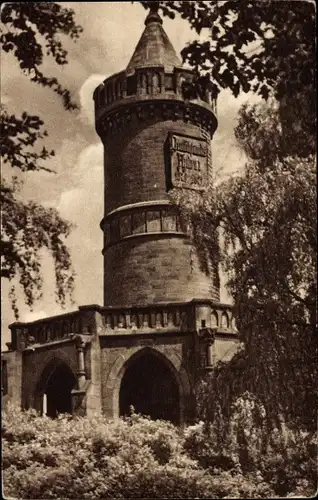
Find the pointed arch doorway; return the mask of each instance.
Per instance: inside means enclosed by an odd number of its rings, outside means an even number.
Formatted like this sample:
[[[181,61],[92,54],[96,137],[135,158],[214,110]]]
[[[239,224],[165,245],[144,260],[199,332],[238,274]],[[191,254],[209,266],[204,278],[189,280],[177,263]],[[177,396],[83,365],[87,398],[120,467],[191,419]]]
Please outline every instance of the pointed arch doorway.
[[[153,419],[161,419],[170,421],[175,424],[179,424],[180,420],[180,397],[178,383],[172,369],[164,356],[146,349],[129,360],[120,384],[119,399],[119,410],[120,416],[126,416],[130,414],[132,405],[137,413],[149,416]]]
[[[52,418],[56,418],[58,414],[65,413],[72,413],[72,390],[76,385],[76,378],[68,365],[64,362],[60,360],[53,360],[44,370],[41,379],[39,390],[40,394],[42,394],[42,413]]]

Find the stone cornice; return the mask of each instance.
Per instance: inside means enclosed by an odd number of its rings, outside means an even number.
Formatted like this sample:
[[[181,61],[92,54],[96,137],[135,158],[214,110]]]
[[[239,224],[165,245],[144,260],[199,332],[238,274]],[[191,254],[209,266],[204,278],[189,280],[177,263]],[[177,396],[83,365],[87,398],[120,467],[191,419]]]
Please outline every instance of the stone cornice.
[[[102,140],[113,134],[125,129],[128,123],[134,118],[143,121],[151,121],[155,119],[165,119],[176,120],[178,119],[198,125],[207,131],[212,137],[217,127],[217,119],[209,106],[202,101],[195,100],[193,101],[186,101],[176,98],[159,97],[148,99],[141,99],[134,96],[130,101],[120,101],[112,106],[104,109],[96,119],[96,130]]]
[[[124,98],[117,100],[110,104],[99,107],[96,114],[96,122],[103,116],[110,114],[115,110],[120,107],[133,104],[152,103],[164,101],[170,103],[174,102],[186,104],[194,104],[199,106],[203,108],[208,112],[214,115],[213,111],[210,105],[200,99],[194,99],[188,100],[177,94],[168,92],[163,94],[147,95],[136,95],[128,96]]]
[[[172,231],[161,231],[156,232],[146,232],[135,234],[128,235],[121,238],[112,242],[108,243],[102,251],[102,255],[104,255],[106,248],[110,248],[109,247],[127,240],[138,239],[142,238],[145,239],[150,239],[175,238],[180,238],[184,239],[189,240],[189,238],[186,234],[182,232]]]
[[[144,201],[131,204],[124,205],[117,208],[108,213],[105,218],[106,219],[120,212],[124,212],[129,210],[147,207],[151,207],[156,206],[156,208],[166,207],[170,207],[172,206],[170,201],[168,200],[152,200],[148,201]],[[101,223],[101,225],[104,220],[104,218]]]

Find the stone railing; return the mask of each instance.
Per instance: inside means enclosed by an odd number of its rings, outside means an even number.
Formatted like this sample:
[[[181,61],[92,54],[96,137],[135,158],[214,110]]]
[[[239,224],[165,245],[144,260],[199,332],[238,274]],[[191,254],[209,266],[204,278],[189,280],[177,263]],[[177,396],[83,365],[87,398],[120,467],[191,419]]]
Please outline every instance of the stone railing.
[[[190,327],[189,321],[190,319],[186,305],[178,304],[169,304],[167,305],[157,305],[142,307],[120,308],[116,309],[110,308],[104,308],[103,314],[104,334],[146,332],[159,331],[188,331]]]
[[[73,312],[57,316],[47,318],[27,323],[22,323],[18,322],[10,325],[11,333],[11,342],[7,344],[10,350],[22,349],[34,344],[43,344],[72,337],[73,335],[83,333],[89,333],[88,326],[85,322],[85,316],[82,315],[80,310]]]
[[[226,304],[219,304],[216,306],[211,306],[211,327],[219,327],[217,328],[223,331],[230,330],[235,330],[236,326],[235,327],[235,322],[232,311],[232,307]]]
[[[203,328],[215,328],[216,334],[225,335],[232,335],[236,333],[232,309],[230,305],[198,300],[179,304],[173,303],[142,306],[120,307],[101,307],[97,305],[81,306],[78,311],[43,319],[28,323],[14,323],[10,325],[11,333],[11,342],[7,344],[10,350],[22,350],[31,346],[36,346],[53,342],[71,339],[78,334],[85,335],[115,335],[163,332],[191,332],[198,331]]]
[[[217,333],[224,334],[236,334],[235,324],[231,305],[195,300],[192,301],[184,304],[168,304],[123,308],[116,308],[106,307],[100,309],[103,319],[103,328],[102,334],[106,335],[113,334],[120,334],[162,332],[189,332],[198,330],[201,328],[215,328]]]

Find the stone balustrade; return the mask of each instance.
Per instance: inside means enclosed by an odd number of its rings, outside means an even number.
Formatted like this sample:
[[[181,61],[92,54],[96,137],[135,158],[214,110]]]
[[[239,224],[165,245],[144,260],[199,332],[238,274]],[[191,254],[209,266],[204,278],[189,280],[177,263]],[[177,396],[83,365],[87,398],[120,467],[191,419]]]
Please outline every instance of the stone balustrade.
[[[77,311],[28,323],[14,323],[10,325],[12,341],[7,344],[10,350],[22,350],[28,347],[71,339],[77,334],[86,335],[110,335],[137,334],[157,332],[190,332],[197,331],[201,328],[214,328],[219,335],[232,335],[236,333],[231,305],[195,300],[184,304],[178,304],[172,303],[168,304],[127,307],[102,307],[97,305],[83,306]]]
[[[73,335],[81,333],[86,330],[80,311],[76,311],[74,312],[47,318],[27,323],[23,323],[17,322],[10,325],[12,342],[8,344],[9,350],[22,349],[34,344],[43,344],[59,340],[65,339]]]
[[[159,331],[189,331],[189,316],[186,305],[177,305],[171,304],[169,305],[158,305],[143,307],[137,307],[121,309],[104,308],[104,314],[103,312],[105,334],[122,333],[127,333]]]

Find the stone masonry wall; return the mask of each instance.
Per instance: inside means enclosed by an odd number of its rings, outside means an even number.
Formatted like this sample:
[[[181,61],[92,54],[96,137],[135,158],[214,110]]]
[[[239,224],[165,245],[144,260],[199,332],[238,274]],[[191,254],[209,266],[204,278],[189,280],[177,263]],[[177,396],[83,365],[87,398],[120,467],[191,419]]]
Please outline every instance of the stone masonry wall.
[[[157,302],[177,302],[191,300],[195,297],[219,300],[218,282],[213,283],[213,278],[202,271],[194,247],[178,235],[159,235],[137,236],[108,247],[105,233],[104,260],[104,305],[149,304]],[[114,133],[104,138],[105,150],[105,217],[110,211],[122,206],[140,202],[148,202],[168,199],[168,163],[166,142],[170,131],[172,132],[206,140],[208,147],[208,165],[211,172],[210,136],[200,125],[187,122],[183,119],[165,119],[159,111],[152,119],[149,115],[144,119],[132,112],[130,122]]]
[[[209,140],[206,133],[197,125],[186,123],[182,120],[165,120],[161,117],[155,117],[151,119],[140,120],[136,115],[132,113],[130,122],[125,125],[122,130],[116,130],[116,134],[110,135],[105,142],[105,154],[104,158],[105,172],[105,215],[112,210],[124,205],[144,201],[167,199],[167,187],[165,155],[165,142],[168,136],[168,131],[192,136],[198,138]]]
[[[190,242],[182,237],[165,235],[151,235],[127,239],[106,249],[104,265],[105,272],[104,305],[143,305],[164,302],[185,302],[197,298],[218,300],[218,290],[213,287],[211,277],[201,270],[198,258]]]
[[[7,384],[8,390],[7,394],[3,396],[2,403],[4,406],[8,400],[9,401],[15,404],[19,405],[21,404],[22,382],[23,377],[22,370],[22,353],[19,351],[14,351],[12,352],[3,352],[1,357],[7,364]]]

